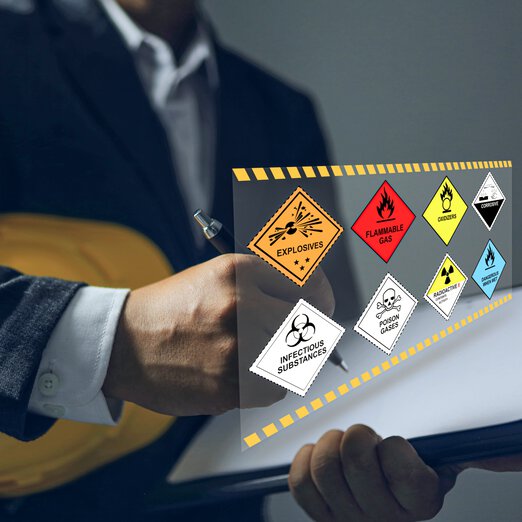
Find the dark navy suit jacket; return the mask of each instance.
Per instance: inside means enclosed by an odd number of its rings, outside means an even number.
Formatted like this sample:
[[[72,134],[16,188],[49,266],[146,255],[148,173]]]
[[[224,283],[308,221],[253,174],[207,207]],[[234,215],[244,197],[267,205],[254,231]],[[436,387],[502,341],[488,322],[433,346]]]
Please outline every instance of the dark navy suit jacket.
[[[144,92],[131,57],[116,30],[94,0],[34,0],[34,10],[23,9],[29,2],[21,0],[0,11],[0,212],[32,212],[106,221],[123,224],[144,233],[162,249],[177,271],[202,260],[193,247],[187,215],[177,186],[165,133]],[[216,43],[220,86],[216,102],[218,108],[215,213],[232,228],[232,167],[328,164],[326,148],[310,99]],[[5,267],[0,267],[0,430],[23,440],[34,439],[51,426],[52,420],[26,413],[27,405],[41,355],[53,328],[80,284],[71,282],[25,276]]]

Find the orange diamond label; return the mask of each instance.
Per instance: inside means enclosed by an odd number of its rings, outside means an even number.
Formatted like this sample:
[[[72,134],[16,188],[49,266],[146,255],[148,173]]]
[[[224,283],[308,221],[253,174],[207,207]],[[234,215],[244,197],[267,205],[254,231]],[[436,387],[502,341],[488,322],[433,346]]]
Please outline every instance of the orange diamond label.
[[[282,273],[299,286],[303,286],[325,256],[328,251],[343,231],[342,227],[316,202],[299,186],[248,245],[249,249]]]

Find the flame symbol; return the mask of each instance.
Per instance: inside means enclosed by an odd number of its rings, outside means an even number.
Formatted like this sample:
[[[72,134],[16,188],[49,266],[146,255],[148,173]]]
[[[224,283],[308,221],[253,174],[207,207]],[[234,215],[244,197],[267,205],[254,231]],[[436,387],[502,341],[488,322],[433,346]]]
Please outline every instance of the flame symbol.
[[[384,219],[383,213],[386,208],[388,210],[388,214],[385,219],[392,217],[394,210],[394,204],[392,199],[388,195],[385,187],[383,190],[383,194],[380,195],[382,199],[380,203],[376,208],[378,213],[380,217]]]
[[[488,267],[492,265],[493,265],[494,261],[495,261],[495,257],[494,253],[491,248],[491,245],[489,245],[488,248],[487,255],[485,259],[485,262]]]
[[[453,193],[447,182],[444,185],[443,190],[440,195],[441,200],[448,199],[451,201],[453,197]]]

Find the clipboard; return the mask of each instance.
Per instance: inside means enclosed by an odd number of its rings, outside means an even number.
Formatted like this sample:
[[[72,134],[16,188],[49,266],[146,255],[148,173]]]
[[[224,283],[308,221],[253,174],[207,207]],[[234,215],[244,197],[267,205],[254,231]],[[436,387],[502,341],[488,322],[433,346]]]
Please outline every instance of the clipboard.
[[[236,497],[267,495],[287,490],[287,475],[293,455],[303,443],[315,440],[331,427],[344,429],[357,422],[366,422],[384,436],[401,435],[409,439],[423,459],[431,466],[470,461],[522,452],[522,423],[520,412],[522,394],[513,383],[516,373],[522,362],[522,351],[513,349],[513,338],[518,329],[521,305],[522,287],[512,291],[512,299],[499,314],[488,313],[476,325],[477,329],[467,326],[468,330],[445,345],[441,344],[417,366],[391,376],[392,382],[378,384],[373,391],[369,388],[366,395],[347,397],[341,407],[363,411],[383,394],[396,387],[402,379],[404,388],[399,395],[410,393],[419,383],[413,383],[413,389],[405,383],[423,370],[439,372],[452,363],[467,361],[468,369],[492,396],[489,405],[498,404],[494,411],[489,411],[483,395],[473,397],[473,403],[478,403],[476,411],[452,412],[453,419],[436,418],[444,411],[444,399],[441,388],[441,410],[430,413],[434,418],[429,427],[422,431],[423,418],[419,422],[417,433],[409,426],[398,430],[392,421],[389,427],[346,415],[344,425],[324,411],[316,417],[317,427],[310,422],[303,423],[303,427],[290,430],[279,439],[275,436],[246,451],[240,449],[237,411],[212,420],[210,426],[200,434],[182,457],[169,478],[170,483],[159,487],[150,497],[150,509],[160,510],[205,503],[219,502]],[[463,299],[454,313],[456,319],[487,302],[482,295]],[[495,357],[496,365],[489,365],[490,373],[485,373],[491,356]],[[433,429],[437,424],[453,427],[453,429]],[[434,406],[427,394],[425,400],[427,407]],[[476,362],[468,361],[469,353],[474,354]],[[473,394],[482,387],[467,390]],[[484,375],[473,374],[482,368]],[[448,369],[447,380],[453,378]],[[396,396],[391,405],[397,407]],[[428,383],[427,374],[423,378]]]
[[[193,480],[174,485],[164,484],[155,490],[148,498],[147,504],[149,512],[167,511],[173,508],[183,508],[223,502],[241,498],[265,496],[289,491],[287,482],[290,464],[285,465],[259,469],[240,473],[231,473]],[[424,461],[433,467],[522,453],[522,420],[505,424],[411,439],[410,442]]]

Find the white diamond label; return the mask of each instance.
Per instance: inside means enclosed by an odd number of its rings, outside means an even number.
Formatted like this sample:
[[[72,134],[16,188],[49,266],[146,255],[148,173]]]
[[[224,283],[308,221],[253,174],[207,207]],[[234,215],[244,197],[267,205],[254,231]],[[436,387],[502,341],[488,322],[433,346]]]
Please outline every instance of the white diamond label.
[[[417,300],[396,280],[389,274],[387,274],[355,326],[354,330],[389,355],[393,349],[413,312],[417,304]]]
[[[268,380],[300,395],[305,395],[341,337],[345,329],[301,298],[297,304],[250,368],[250,371]]]

